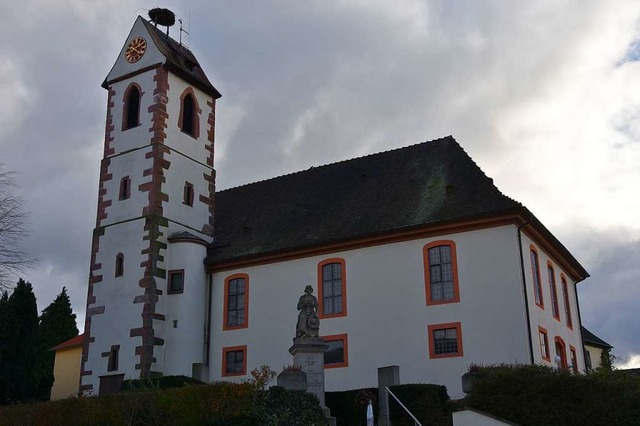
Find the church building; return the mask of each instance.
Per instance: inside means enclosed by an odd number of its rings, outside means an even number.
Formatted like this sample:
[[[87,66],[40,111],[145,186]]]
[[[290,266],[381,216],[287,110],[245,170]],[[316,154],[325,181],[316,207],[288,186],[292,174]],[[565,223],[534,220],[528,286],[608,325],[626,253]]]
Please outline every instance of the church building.
[[[108,94],[104,155],[101,161],[96,226],[93,234],[81,373],[81,391],[97,394],[117,391],[123,379],[164,375],[190,375],[206,382],[249,379],[251,370],[265,364],[278,371],[292,361],[288,350],[295,335],[298,299],[309,284],[319,304],[320,334],[330,347],[325,356],[325,380],[327,391],[377,386],[377,368],[398,365],[402,382],[446,384],[451,397],[462,397],[460,378],[470,364],[535,363],[585,372],[585,360],[576,285],[589,274],[562,244],[526,207],[501,193],[452,136],[332,164],[216,192],[214,167],[216,104],[220,96],[190,50],[167,35],[175,16],[168,11],[155,9],[148,20],[138,17],[103,85]]]

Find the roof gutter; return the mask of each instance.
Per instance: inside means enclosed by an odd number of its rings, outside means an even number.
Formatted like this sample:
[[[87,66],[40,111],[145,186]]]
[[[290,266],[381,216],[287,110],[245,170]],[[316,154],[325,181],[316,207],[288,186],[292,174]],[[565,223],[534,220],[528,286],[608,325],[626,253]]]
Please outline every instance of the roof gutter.
[[[578,294],[577,291],[577,284],[589,277],[587,276],[580,279],[574,282],[574,287],[573,285],[575,295],[578,319],[578,324],[577,329],[579,333],[580,341],[582,343],[583,361],[585,364],[585,374],[587,373],[586,360],[587,356],[586,352],[587,352],[583,338],[582,333],[582,324],[580,307]]]
[[[522,243],[522,229],[530,224],[527,220],[526,222],[521,225],[517,227],[517,231],[518,247],[520,256],[520,260],[521,278],[523,295],[525,307],[526,325],[528,341],[530,361],[531,364],[534,364],[534,357],[532,337],[531,330],[531,322],[529,309],[528,298],[526,283],[526,278],[524,266],[524,261]],[[584,344],[583,347],[584,350]]]

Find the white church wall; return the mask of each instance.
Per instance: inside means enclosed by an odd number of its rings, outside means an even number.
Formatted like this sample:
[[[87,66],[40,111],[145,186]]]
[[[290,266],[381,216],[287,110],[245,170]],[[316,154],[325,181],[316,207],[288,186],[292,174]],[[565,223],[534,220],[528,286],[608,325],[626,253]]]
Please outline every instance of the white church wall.
[[[135,347],[140,345],[140,337],[129,337],[130,329],[141,326],[141,309],[132,309],[134,298],[142,292],[137,283],[142,276],[140,264],[144,259],[141,253],[147,244],[142,238],[134,239],[128,237],[132,235],[143,235],[144,220],[140,219],[112,227],[105,227],[105,233],[100,239],[100,246],[95,260],[103,265],[98,273],[102,275],[102,281],[92,286],[97,306],[106,306],[103,314],[92,316],[91,335],[95,340],[91,345],[87,370],[93,371],[91,378],[94,382],[94,387],[97,391],[99,376],[107,374],[124,374],[128,378],[137,378],[140,372],[134,368],[138,358],[135,354]],[[100,354],[110,351],[112,345],[120,345],[118,370],[107,373],[107,358]],[[118,253],[124,253],[124,274],[120,277],[115,277],[115,258]]]
[[[171,73],[169,73],[168,81],[169,85],[169,90],[168,94],[170,101],[167,105],[167,109],[168,117],[167,122],[168,126],[165,130],[167,135],[165,143],[173,149],[192,159],[201,163],[206,164],[206,160],[209,156],[209,151],[205,150],[205,145],[210,143],[207,138],[207,130],[211,126],[207,123],[211,107],[206,104],[212,101],[212,98],[194,86]],[[199,127],[199,136],[195,138],[188,134],[181,131],[178,122],[180,115],[180,96],[187,88],[191,88],[201,111],[198,121]]]
[[[156,72],[152,71],[135,75],[135,76],[112,84],[111,87],[115,93],[112,98],[113,106],[111,110],[114,129],[110,132],[113,139],[110,143],[110,146],[114,151],[113,155],[119,154],[125,151],[149,145],[151,136],[150,129],[152,126],[152,114],[149,110],[149,107],[154,104],[154,91],[158,83],[153,80]],[[135,83],[141,87],[140,99],[139,118],[140,125],[124,130],[123,130],[123,111],[125,103],[125,92],[131,83]]]
[[[163,185],[163,192],[169,196],[169,202],[163,205],[163,212],[164,216],[190,228],[188,232],[201,231],[204,224],[208,224],[209,212],[209,205],[200,201],[199,195],[209,196],[208,182],[204,180],[203,175],[209,174],[211,169],[203,165],[193,161],[174,151],[165,155],[165,159],[171,163],[169,169],[165,171],[165,175],[166,181]],[[185,180],[193,185],[194,193],[193,205],[189,206],[183,203]],[[174,233],[173,229],[170,225],[170,234]]]
[[[184,292],[176,294],[169,294],[166,287],[162,289],[163,293],[163,311],[165,315],[165,348],[180,348],[173,350],[169,349],[164,351],[164,375],[192,375],[192,363],[204,363],[204,329],[206,317],[206,282],[205,271],[202,260],[206,255],[206,247],[200,244],[185,242],[169,244],[166,261],[167,271],[184,270]]]
[[[107,217],[102,220],[101,225],[105,226],[126,220],[139,217],[143,214],[143,208],[149,204],[149,192],[142,192],[138,189],[139,185],[150,180],[149,176],[143,176],[143,171],[153,166],[153,158],[144,158],[151,148],[144,148],[112,158],[110,162],[109,171],[112,175],[111,179],[104,182],[104,187],[106,190],[106,199],[111,200],[111,205],[106,208]],[[121,200],[119,198],[121,179],[127,175],[131,179],[130,188],[130,198]]]
[[[135,22],[119,54],[115,63],[107,77],[107,81],[148,67],[157,64],[162,63],[166,60],[149,35],[143,22],[141,17],[138,17]],[[132,64],[126,61],[124,57],[124,53],[130,42],[138,36],[143,37],[147,42],[145,54],[136,62]]]
[[[585,365],[577,306],[576,283],[566,271],[558,264],[556,260],[543,250],[539,244],[523,233],[522,238],[522,245],[525,269],[525,274],[530,316],[534,361],[539,364],[556,367],[554,360],[556,354],[554,338],[559,337],[565,342],[567,365],[571,364],[570,346],[575,348],[578,370],[584,372]],[[544,309],[535,303],[534,287],[530,251],[531,246],[537,249]],[[552,264],[555,274],[559,313],[559,320],[553,316],[551,295],[548,272],[548,260]],[[573,328],[568,328],[562,289],[561,275],[566,278]],[[543,359],[540,343],[539,326],[547,330],[550,360]]]
[[[351,389],[376,385],[378,366],[399,365],[402,382],[440,383],[447,386],[452,397],[462,396],[460,378],[470,363],[525,362],[528,358],[528,344],[524,336],[525,318],[514,225],[370,247],[215,273],[213,277],[213,335],[211,380],[246,378],[251,369],[266,364],[277,370],[292,362],[288,351],[294,337],[297,314],[296,304],[306,285],[311,284],[317,296],[317,264],[331,257],[343,257],[346,268],[347,316],[321,320],[320,332],[323,336],[348,333],[348,367],[326,369],[326,390]],[[456,243],[460,293],[460,302],[427,307],[422,248],[429,242],[452,239]],[[225,278],[236,273],[244,273],[249,275],[249,323],[247,328],[223,331]],[[427,326],[453,322],[461,322],[463,357],[430,359]],[[247,345],[247,375],[234,378],[222,377],[222,348]]]

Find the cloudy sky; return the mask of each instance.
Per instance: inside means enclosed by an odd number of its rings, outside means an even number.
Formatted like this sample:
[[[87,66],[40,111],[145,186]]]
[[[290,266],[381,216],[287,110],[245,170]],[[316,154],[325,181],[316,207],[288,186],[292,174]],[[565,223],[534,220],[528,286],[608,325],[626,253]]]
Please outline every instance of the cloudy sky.
[[[640,1],[628,0],[483,1],[369,0],[274,0],[234,1],[165,1],[190,29],[188,44],[223,97],[218,104],[216,149],[217,187],[222,189],[339,160],[453,135],[503,192],[525,204],[569,248],[592,276],[578,286],[584,325],[613,345],[621,364],[640,366],[640,102]],[[92,227],[95,223],[99,163],[102,153],[107,92],[99,86],[111,68],[137,15],[159,4],[142,1],[23,0],[1,2],[0,13],[4,23],[0,31],[0,163],[19,174],[20,191],[30,212],[30,235],[24,246],[41,263],[24,277],[33,283],[41,310],[66,286],[79,319],[83,325]]]

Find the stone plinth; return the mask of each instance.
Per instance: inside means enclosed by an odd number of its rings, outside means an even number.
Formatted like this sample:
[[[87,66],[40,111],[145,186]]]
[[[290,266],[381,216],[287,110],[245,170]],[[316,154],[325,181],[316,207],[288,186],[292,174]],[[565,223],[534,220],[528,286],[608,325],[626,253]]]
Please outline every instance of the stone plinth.
[[[306,374],[307,380],[307,392],[313,393],[318,399],[324,410],[325,406],[324,360],[324,353],[328,350],[328,345],[319,337],[301,337],[294,339],[294,345],[288,350],[293,356],[293,361],[294,365],[299,365]]]
[[[303,371],[286,371],[286,370],[277,375],[277,385],[282,387],[288,390],[301,391],[307,391],[307,374]]]

